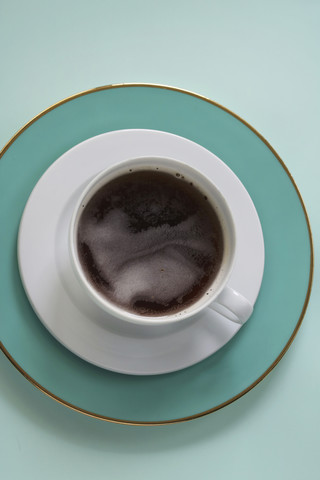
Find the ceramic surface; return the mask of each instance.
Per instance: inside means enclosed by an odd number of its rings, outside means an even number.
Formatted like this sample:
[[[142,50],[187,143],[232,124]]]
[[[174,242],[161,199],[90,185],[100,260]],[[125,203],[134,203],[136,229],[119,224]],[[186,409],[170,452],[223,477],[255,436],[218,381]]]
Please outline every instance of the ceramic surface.
[[[236,235],[232,214],[224,197],[219,189],[206,177],[202,175],[199,171],[183,162],[171,158],[149,155],[123,161],[108,167],[101,172],[90,181],[78,200],[71,219],[68,238],[71,262],[75,273],[84,290],[100,308],[122,320],[136,324],[154,326],[181,322],[195,315],[208,306],[214,310],[217,304],[220,313],[224,312],[224,316],[230,320],[240,324],[245,323],[252,313],[253,305],[239,293],[226,286],[232,271],[235,251]],[[224,255],[219,272],[212,284],[207,286],[206,290],[200,298],[187,308],[183,308],[177,311],[158,316],[138,315],[120,307],[113,302],[109,302],[88,280],[79,261],[78,250],[78,226],[83,210],[95,193],[104,185],[114,178],[138,170],[161,171],[174,176],[180,176],[194,185],[209,201],[220,218],[223,231],[224,243]],[[131,277],[128,283],[133,284],[136,279]],[[167,136],[166,132],[162,132],[162,136]],[[214,163],[213,166],[212,177],[214,177]],[[122,248],[118,243],[117,248]]]
[[[216,185],[230,206],[236,229],[237,244],[234,266],[228,286],[237,290],[254,305],[258,294],[262,279],[264,263],[264,247],[261,226],[253,203],[249,195],[235,174],[216,156],[202,147],[184,138],[164,132],[145,130],[125,130],[107,133],[88,140],[70,150],[57,160],[39,180],[28,201],[20,225],[18,251],[20,272],[30,301],[42,322],[61,343],[85,360],[104,368],[126,374],[158,374],[177,370],[196,363],[212,354],[228,342],[240,328],[208,307],[189,320],[177,325],[129,325],[105,312],[95,304],[84,291],[72,267],[68,245],[69,227],[74,208],[83,186],[102,169],[128,158],[154,155],[160,157],[175,158],[193,167],[196,161],[198,169],[202,170],[209,179],[214,176]]]
[[[2,271],[0,286],[0,328],[1,348],[15,365],[33,384],[56,400],[83,413],[112,421],[139,424],[149,423],[154,424],[177,422],[210,413],[232,402],[255,386],[276,365],[290,345],[301,323],[310,295],[313,266],[313,255],[310,228],[301,197],[286,167],[273,149],[252,127],[228,110],[201,96],[177,89],[151,85],[113,85],[78,94],[48,109],[26,125],[1,152],[0,173],[0,191],[4,200],[0,205],[0,222],[5,233],[1,240],[0,259]],[[110,131],[133,128],[166,131],[189,139],[213,152],[230,167],[244,185],[254,203],[262,226],[265,248],[265,267],[261,287],[252,317],[224,347],[206,359],[186,369],[163,375],[132,376],[107,371],[82,360],[57,342],[37,318],[26,296],[20,280],[17,262],[17,237],[20,219],[29,196],[40,177],[57,158],[74,146],[91,137]]]

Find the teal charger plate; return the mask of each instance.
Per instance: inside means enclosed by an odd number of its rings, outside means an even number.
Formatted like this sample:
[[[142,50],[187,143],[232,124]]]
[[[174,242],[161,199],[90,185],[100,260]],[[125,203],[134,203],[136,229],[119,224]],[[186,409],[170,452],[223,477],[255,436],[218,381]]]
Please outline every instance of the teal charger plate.
[[[242,396],[263,379],[279,361],[289,347],[301,324],[310,295],[313,272],[313,252],[311,231],[306,211],[300,194],[286,166],[265,139],[241,118],[214,102],[199,95],[172,87],[143,84],[122,84],[102,87],[77,94],[50,107],[25,125],[0,152],[0,190],[3,198],[0,207],[0,220],[2,228],[0,259],[2,270],[0,282],[0,345],[3,352],[20,372],[40,390],[61,403],[80,412],[97,418],[125,424],[164,424],[189,420],[215,411]],[[227,345],[207,359],[191,367],[170,374],[140,377],[113,373],[85,362],[67,350],[48,333],[36,316],[27,299],[19,277],[16,249],[19,222],[28,197],[39,178],[54,161],[73,146],[93,136],[110,131],[131,128],[162,130],[188,138],[213,152],[233,170],[247,189],[256,207],[263,229],[265,245],[265,269],[262,285],[252,318]]]

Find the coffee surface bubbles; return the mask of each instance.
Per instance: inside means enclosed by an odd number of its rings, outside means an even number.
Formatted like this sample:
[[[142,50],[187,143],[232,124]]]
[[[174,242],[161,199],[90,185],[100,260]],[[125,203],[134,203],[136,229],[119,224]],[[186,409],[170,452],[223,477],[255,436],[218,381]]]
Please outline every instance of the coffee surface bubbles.
[[[183,178],[158,171],[133,171],[111,181],[97,192],[83,209],[79,222],[77,244],[80,262],[87,278],[93,286],[111,302],[126,310],[139,315],[158,316],[176,313],[190,306],[205,294],[215,277],[221,265],[223,253],[223,238],[222,229],[217,215],[204,195]]]

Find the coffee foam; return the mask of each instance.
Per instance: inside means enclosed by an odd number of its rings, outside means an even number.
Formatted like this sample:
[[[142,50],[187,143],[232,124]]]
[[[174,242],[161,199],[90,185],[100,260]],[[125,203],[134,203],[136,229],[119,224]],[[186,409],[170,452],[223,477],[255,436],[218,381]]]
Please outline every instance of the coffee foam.
[[[206,223],[206,217],[187,208],[184,210],[183,202],[173,209],[180,209],[178,224],[173,223],[171,214],[168,210],[168,197],[157,190],[147,208],[144,201],[134,205],[134,213],[144,220],[148,220],[149,226],[138,229],[133,228],[133,218],[127,207],[106,207],[102,216],[94,214],[95,209],[83,212],[83,221],[79,222],[78,232],[80,259],[82,250],[86,252],[86,262],[94,266],[94,278],[89,275],[95,287],[107,298],[126,309],[136,311],[139,304],[138,312],[143,314],[151,309],[150,314],[154,314],[153,309],[178,309],[195,287],[208,282],[208,277],[213,278],[221,263],[221,244],[220,233],[215,232],[210,222]],[[153,226],[153,217],[157,218],[157,225]],[[91,266],[87,265],[87,276]],[[166,212],[163,218],[161,212]],[[171,224],[167,223],[168,217]]]
[[[173,298],[182,297],[187,294],[195,283],[206,273],[201,266],[203,256],[210,257],[215,254],[212,250],[212,243],[205,237],[204,232],[199,233],[196,216],[191,217],[174,227],[165,224],[155,228],[150,228],[137,233],[131,233],[128,216],[121,209],[114,209],[99,222],[92,216],[79,231],[82,240],[90,250],[94,262],[105,285],[109,286],[117,302],[128,305],[132,308],[137,299],[168,305]]]

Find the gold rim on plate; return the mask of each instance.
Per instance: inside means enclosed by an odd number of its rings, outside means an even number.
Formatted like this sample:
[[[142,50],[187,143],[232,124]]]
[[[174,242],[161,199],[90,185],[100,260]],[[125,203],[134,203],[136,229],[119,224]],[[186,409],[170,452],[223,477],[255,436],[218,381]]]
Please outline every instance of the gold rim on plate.
[[[314,265],[314,259],[312,233],[309,220],[303,200],[299,190],[290,172],[278,154],[262,135],[249,124],[239,116],[220,104],[208,98],[190,91],[170,86],[144,83],[123,83],[121,84],[113,84],[90,89],[70,96],[52,105],[38,114],[23,126],[9,141],[0,152],[0,160],[8,149],[21,134],[35,122],[47,113],[61,105],[79,97],[96,92],[113,88],[132,87],[141,87],[160,88],[187,94],[205,101],[217,107],[231,115],[240,121],[246,126],[263,141],[277,159],[285,171],[293,185],[299,198],[306,220],[308,229],[310,245],[310,267],[309,282],[305,301],[299,319],[293,332],[285,346],[278,356],[268,369],[254,382],[248,387],[230,399],[213,408],[197,414],[177,419],[164,421],[150,422],[123,420],[97,414],[78,407],[68,402],[57,396],[42,386],[34,379],[17,363],[0,341],[0,348],[5,355],[17,370],[32,384],[42,392],[66,407],[91,417],[114,423],[129,425],[143,425],[150,426],[172,424],[189,421],[212,413],[232,403],[250,391],[268,375],[279,362],[291,345],[300,327],[305,314],[311,293]]]

